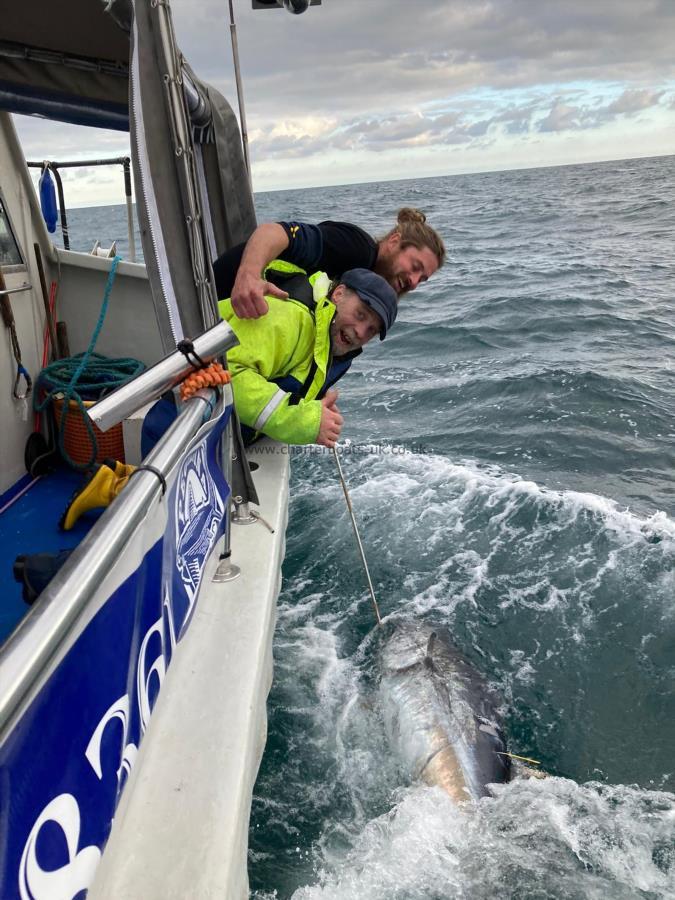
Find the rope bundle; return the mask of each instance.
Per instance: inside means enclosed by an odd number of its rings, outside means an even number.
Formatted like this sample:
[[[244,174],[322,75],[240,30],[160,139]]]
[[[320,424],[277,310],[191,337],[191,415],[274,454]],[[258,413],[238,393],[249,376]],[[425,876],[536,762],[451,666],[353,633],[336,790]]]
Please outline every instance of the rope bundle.
[[[42,370],[37,380],[33,401],[35,411],[40,412],[59,395],[63,394],[63,409],[58,432],[58,447],[64,459],[75,469],[88,469],[96,462],[97,442],[93,426],[86,413],[85,401],[97,400],[128,381],[145,369],[144,364],[132,358],[110,359],[94,352],[94,348],[103,325],[120,257],[116,256],[113,261],[106,285],[100,314],[87,350],[81,354],[54,362]],[[64,446],[64,433],[71,399],[77,404],[91,442],[92,453],[87,464],[78,463],[70,457]],[[43,399],[39,399],[41,391],[45,393]]]
[[[58,433],[58,446],[63,457],[73,468],[86,469],[95,463],[97,452],[97,440],[93,426],[86,412],[85,401],[96,401],[133,378],[145,368],[144,364],[133,358],[110,359],[97,353],[79,353],[72,357],[56,361],[42,370],[36,382],[36,390],[33,396],[33,404],[36,412],[40,412],[56,399],[63,399],[63,406]],[[70,399],[77,404],[91,443],[92,451],[90,460],[84,465],[73,460],[64,445],[65,424],[71,411]]]
[[[53,362],[42,370],[36,384],[48,393],[38,407],[42,409],[52,399],[55,393],[67,393],[69,389],[73,400],[94,401],[100,399],[144,370],[144,364],[133,358],[112,359],[92,351],[89,355],[83,353]],[[85,364],[75,380],[73,377],[86,356]]]

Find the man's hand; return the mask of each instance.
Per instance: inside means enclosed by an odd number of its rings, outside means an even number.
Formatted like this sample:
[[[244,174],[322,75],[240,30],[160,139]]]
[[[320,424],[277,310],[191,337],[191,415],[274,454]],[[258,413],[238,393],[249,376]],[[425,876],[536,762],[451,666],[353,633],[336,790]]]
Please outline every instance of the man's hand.
[[[340,434],[344,420],[336,405],[338,394],[337,390],[329,390],[322,400],[321,422],[318,435],[316,441],[317,444],[331,448],[335,447]]]
[[[261,278],[259,274],[243,270],[240,266],[232,291],[231,301],[234,311],[239,318],[257,318],[266,314],[269,307],[264,295],[268,294],[283,299],[287,298],[288,294],[273,284]]]

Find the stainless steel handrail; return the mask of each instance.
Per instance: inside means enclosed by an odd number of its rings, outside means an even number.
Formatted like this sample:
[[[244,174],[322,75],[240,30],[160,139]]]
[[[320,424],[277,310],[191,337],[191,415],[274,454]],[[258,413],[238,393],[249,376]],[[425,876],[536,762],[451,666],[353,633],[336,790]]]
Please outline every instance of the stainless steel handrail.
[[[5,296],[20,292],[23,292],[32,289],[32,284],[28,283],[23,284],[14,288],[0,290],[0,296]]]
[[[150,402],[157,399],[166,391],[173,387],[186,377],[193,369],[183,352],[176,350],[150,368],[99,401],[87,410],[88,416],[102,431],[106,431]],[[227,322],[222,321],[191,341],[195,353],[207,364],[239,343],[236,335]]]
[[[0,739],[48,665],[66,652],[74,641],[73,630],[115,562],[121,555],[135,531],[147,514],[148,508],[161,486],[156,474],[150,471],[142,471],[133,477],[113,505],[102,515],[40,596],[39,600],[0,649]],[[181,413],[144,462],[167,475],[180,459],[218,399],[216,391],[208,389],[200,392],[187,402]]]

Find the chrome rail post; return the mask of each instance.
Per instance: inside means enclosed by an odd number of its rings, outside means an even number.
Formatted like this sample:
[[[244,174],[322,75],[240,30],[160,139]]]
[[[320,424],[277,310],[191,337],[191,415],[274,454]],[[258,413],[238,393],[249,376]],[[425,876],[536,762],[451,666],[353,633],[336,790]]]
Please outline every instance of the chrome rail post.
[[[227,505],[226,516],[226,524],[222,552],[220,556],[220,561],[212,580],[216,583],[223,583],[233,580],[239,576],[241,571],[239,567],[233,564],[231,558],[232,495],[230,494]],[[232,468],[234,443],[233,438],[233,417],[231,416],[221,442],[222,466],[228,486],[232,487]],[[231,385],[226,385],[224,394],[226,403],[233,402]]]
[[[32,283],[25,283],[17,287],[9,289],[4,289],[0,290],[0,297],[8,296],[14,293],[23,292],[32,289]]]
[[[138,410],[148,403],[158,399],[161,395],[184,379],[194,368],[181,351],[177,350],[87,409],[88,417],[104,432]],[[191,341],[194,351],[205,363],[209,363],[239,343],[234,332],[226,321],[222,321]]]

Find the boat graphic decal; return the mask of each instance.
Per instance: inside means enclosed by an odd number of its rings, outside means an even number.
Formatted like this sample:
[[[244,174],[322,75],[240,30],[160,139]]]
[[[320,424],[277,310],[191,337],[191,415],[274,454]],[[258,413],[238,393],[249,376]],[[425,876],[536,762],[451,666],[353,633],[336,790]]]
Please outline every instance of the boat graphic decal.
[[[208,556],[223,533],[229,489],[220,467],[220,439],[232,409],[228,407],[216,421],[207,424],[193,447],[168,478],[161,514],[167,518],[164,536],[157,541],[156,506],[141,527],[131,550],[138,564],[101,603],[100,607],[36,694],[0,746],[0,881],[5,895],[30,900],[55,897],[74,898],[90,887],[113,821],[121,793],[132,770],[174,650],[198,606],[199,590]],[[128,560],[118,562],[128,573]]]
[[[192,603],[198,589],[205,561],[213,542],[214,535],[218,533],[225,514],[225,506],[207,462],[205,446],[199,445],[182,464],[177,487],[178,495],[175,507],[176,563],[183,583]]]

